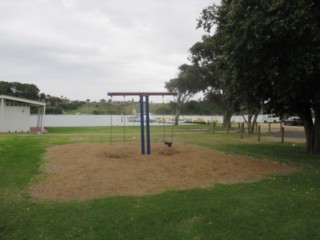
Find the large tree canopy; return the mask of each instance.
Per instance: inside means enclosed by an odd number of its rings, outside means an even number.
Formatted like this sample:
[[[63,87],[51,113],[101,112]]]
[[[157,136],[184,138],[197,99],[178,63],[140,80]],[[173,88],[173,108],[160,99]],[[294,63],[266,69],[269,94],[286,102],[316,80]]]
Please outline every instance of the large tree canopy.
[[[258,108],[263,103],[268,108],[280,114],[289,113],[294,113],[300,116],[304,122],[307,144],[307,151],[320,153],[320,16],[320,5],[318,0],[298,0],[294,1],[282,0],[240,0],[236,1],[228,0],[222,0],[221,6],[212,6],[204,9],[199,20],[199,26],[210,32],[214,25],[216,25],[216,31],[213,36],[219,49],[219,56],[217,60],[221,66],[224,66],[220,75],[232,98],[238,102],[242,102],[252,108]],[[314,113],[315,121],[311,118]]]
[[[202,69],[204,78],[203,82],[206,84],[207,90],[206,95],[209,100],[212,96],[218,96],[220,104],[222,104],[224,108],[223,119],[223,126],[227,126],[230,122],[234,109],[236,108],[234,99],[230,101],[231,94],[227,85],[228,79],[229,76],[225,74],[228,67],[222,60],[223,56],[219,44],[220,42],[217,35],[209,36],[205,35],[207,36],[203,36],[202,41],[195,43],[190,49],[192,63],[198,66]]]
[[[35,100],[39,100],[40,96],[40,94],[39,90],[37,86],[33,84],[27,84],[16,82],[10,82],[0,81],[0,94],[18,97],[30,99]]]

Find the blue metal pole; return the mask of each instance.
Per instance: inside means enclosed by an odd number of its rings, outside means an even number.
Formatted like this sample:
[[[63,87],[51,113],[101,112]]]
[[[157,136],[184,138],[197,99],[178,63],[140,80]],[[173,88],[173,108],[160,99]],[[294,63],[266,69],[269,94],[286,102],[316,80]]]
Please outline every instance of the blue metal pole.
[[[147,148],[147,154],[150,154],[151,153],[150,142],[150,125],[149,108],[149,96],[146,96],[146,132]]]
[[[144,112],[143,107],[144,109],[143,102],[143,96],[140,96],[140,122],[141,138],[141,154],[145,154],[145,149],[144,132]]]

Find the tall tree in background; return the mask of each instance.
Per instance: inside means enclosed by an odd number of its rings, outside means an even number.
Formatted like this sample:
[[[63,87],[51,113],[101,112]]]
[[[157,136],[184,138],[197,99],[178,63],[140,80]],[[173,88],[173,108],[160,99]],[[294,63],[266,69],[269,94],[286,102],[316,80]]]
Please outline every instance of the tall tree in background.
[[[204,85],[202,79],[203,77],[201,73],[201,69],[199,67],[192,65],[184,64],[179,67],[179,72],[177,78],[172,79],[165,83],[165,87],[168,91],[173,92],[177,92],[176,100],[175,119],[175,125],[178,125],[179,118],[182,106],[185,103],[198,92],[203,89]]]
[[[230,121],[235,108],[235,101],[230,101],[230,94],[229,90],[226,86],[226,81],[227,82],[225,78],[230,77],[225,74],[227,66],[222,60],[223,56],[219,46],[219,42],[216,35],[211,36],[205,35],[200,42],[195,43],[190,49],[192,63],[200,67],[203,73],[204,79],[203,81],[205,85],[207,90],[206,95],[208,99],[211,99],[211,96],[215,96],[215,99],[219,99],[219,103],[224,107],[223,120],[223,125],[224,127],[231,123]]]
[[[203,10],[200,20],[198,25],[209,32],[216,24],[216,30],[215,34],[221,54],[220,64],[228,64],[224,74],[229,77],[222,78],[234,98],[245,103],[250,107],[257,108],[264,102],[264,109],[271,109],[277,114],[294,113],[302,118],[306,135],[306,150],[310,153],[320,153],[320,16],[320,2],[315,0],[298,0],[294,1],[282,0],[274,0],[256,1],[244,0],[240,1],[222,0],[221,6],[211,6]],[[314,112],[315,121],[311,118]]]

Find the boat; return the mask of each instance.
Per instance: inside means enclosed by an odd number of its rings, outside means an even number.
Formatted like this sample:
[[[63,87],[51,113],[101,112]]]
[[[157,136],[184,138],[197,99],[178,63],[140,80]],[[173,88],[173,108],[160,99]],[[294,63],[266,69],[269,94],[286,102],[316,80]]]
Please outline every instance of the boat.
[[[140,122],[140,115],[129,115],[131,116],[127,116],[128,123],[129,122]],[[157,121],[154,119],[150,116],[149,117],[149,122],[150,122],[152,123]],[[144,121],[146,121],[146,115],[144,115]]]

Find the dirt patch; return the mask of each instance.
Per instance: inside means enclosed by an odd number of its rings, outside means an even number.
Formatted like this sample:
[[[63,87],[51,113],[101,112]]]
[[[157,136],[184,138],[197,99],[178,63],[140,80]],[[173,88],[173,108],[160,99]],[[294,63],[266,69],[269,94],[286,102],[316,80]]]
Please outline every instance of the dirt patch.
[[[83,143],[79,144],[58,145],[47,148],[46,161],[42,168],[42,172],[48,175],[46,178],[30,187],[29,194],[34,199],[47,199],[65,201],[72,199],[78,199],[82,200],[115,195],[143,195],[159,193],[169,189],[185,189],[211,186],[216,183],[233,183],[257,180],[268,174],[285,174],[295,170],[293,167],[275,162],[255,159],[243,156],[223,153],[206,148],[194,145],[175,143],[171,148],[167,148],[163,143],[152,143],[152,155],[140,155],[140,143],[121,143],[117,144],[103,143]]]

